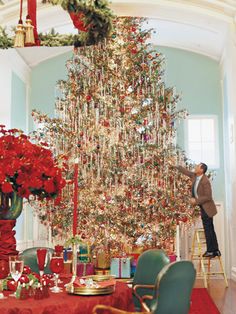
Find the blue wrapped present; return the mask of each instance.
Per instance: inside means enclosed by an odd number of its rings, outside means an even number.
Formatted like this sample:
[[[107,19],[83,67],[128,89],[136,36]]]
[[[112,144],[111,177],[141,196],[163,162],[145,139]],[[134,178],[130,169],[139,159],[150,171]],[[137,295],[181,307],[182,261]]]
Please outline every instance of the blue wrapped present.
[[[131,276],[131,258],[129,257],[117,257],[111,259],[111,267],[110,271],[111,275],[113,275],[117,278],[130,278]]]

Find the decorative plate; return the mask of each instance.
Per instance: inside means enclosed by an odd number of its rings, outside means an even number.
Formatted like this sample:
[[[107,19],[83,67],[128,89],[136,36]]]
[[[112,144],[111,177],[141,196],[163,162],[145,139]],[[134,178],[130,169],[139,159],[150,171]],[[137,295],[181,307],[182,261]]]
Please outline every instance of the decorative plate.
[[[110,294],[114,292],[115,290],[115,284],[109,285],[110,286],[101,287],[95,288],[97,287],[87,287],[85,286],[75,287],[70,284],[68,284],[66,288],[66,290],[69,294],[82,295],[101,295]],[[81,278],[86,279],[91,279],[95,282],[97,283],[107,281],[115,278],[113,277],[115,276],[107,275],[93,275],[89,276],[84,276]]]

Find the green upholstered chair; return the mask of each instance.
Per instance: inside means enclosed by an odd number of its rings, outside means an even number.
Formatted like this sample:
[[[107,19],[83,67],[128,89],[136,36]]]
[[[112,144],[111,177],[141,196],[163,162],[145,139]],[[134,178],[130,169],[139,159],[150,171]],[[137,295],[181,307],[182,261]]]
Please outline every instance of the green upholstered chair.
[[[178,261],[164,267],[161,271],[158,276],[155,290],[155,294],[152,302],[150,306],[151,311],[156,314],[188,314],[190,307],[191,295],[195,280],[196,276],[196,271],[192,262],[190,261]]]
[[[151,307],[151,308],[141,313],[151,314],[188,314],[190,307],[190,300],[191,294],[195,280],[196,276],[196,270],[195,270],[192,262],[188,261],[178,261],[165,266],[160,272],[157,278],[155,288],[155,292]],[[93,314],[103,313],[104,310],[105,313],[118,314],[133,314],[127,311],[119,310],[115,308],[103,305],[96,305],[93,310]]]
[[[54,251],[54,249],[46,247],[33,247],[25,250],[20,253],[20,257],[21,255],[24,261],[24,264],[29,266],[33,272],[39,273],[37,261],[37,249],[42,248],[46,248],[48,251],[47,263],[44,272],[45,274],[50,273],[51,273],[49,266],[50,261],[50,257],[51,257]]]
[[[143,295],[153,295],[154,291],[155,284],[157,276],[164,266],[170,262],[168,257],[164,251],[160,249],[151,249],[142,253],[139,258],[133,282],[133,299],[136,309],[141,310],[142,298]],[[147,303],[148,305],[148,300]]]

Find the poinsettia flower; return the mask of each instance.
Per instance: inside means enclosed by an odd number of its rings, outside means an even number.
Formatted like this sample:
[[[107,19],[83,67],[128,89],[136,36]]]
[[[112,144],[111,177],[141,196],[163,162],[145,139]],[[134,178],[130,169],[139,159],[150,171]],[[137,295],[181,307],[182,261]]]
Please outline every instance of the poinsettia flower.
[[[59,196],[55,199],[54,204],[56,206],[60,205],[61,201],[61,196]]]
[[[1,135],[0,140],[0,191],[7,193],[11,192],[15,190],[19,196],[28,198],[32,195],[37,197],[40,199],[46,198],[47,199],[53,198],[60,193],[61,189],[65,186],[65,181],[62,177],[61,169],[57,166],[57,162],[54,160],[52,152],[48,149],[32,143],[29,141],[29,137],[25,135],[20,131],[16,129],[6,130],[2,127],[0,130]]]
[[[11,183],[7,182],[3,182],[1,186],[1,189],[3,193],[8,193],[13,192],[13,188]]]
[[[4,142],[10,145],[9,146],[10,148],[11,145],[10,144],[14,141],[14,137],[11,135],[6,135],[4,138]]]
[[[18,190],[18,192],[19,196],[27,198],[29,198],[29,197],[31,193],[31,191],[22,187],[21,186]]]
[[[4,174],[0,172],[0,183],[4,181],[5,179],[5,174]]]
[[[28,185],[32,188],[37,189],[41,189],[43,186],[43,181],[36,177],[31,177],[28,183]]]
[[[46,192],[50,193],[55,192],[55,187],[54,183],[52,179],[50,179],[44,182],[44,188]]]

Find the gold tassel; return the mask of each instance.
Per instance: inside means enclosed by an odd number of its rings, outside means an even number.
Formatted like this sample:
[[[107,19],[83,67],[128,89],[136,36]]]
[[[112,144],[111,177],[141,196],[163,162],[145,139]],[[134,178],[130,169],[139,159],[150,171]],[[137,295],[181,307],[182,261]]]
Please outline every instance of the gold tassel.
[[[22,20],[19,20],[18,24],[16,28],[14,44],[14,47],[24,47],[24,42],[25,32]]]
[[[29,14],[26,18],[25,35],[25,46],[31,46],[35,45],[34,30],[34,26],[32,25],[32,21],[29,16]]]

